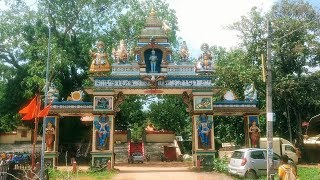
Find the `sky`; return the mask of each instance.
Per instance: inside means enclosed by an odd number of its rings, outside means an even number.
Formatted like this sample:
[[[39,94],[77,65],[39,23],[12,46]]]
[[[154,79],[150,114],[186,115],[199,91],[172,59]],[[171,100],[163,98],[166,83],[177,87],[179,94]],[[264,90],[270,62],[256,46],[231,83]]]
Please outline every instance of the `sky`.
[[[230,48],[237,46],[239,43],[237,36],[237,32],[225,29],[227,28],[224,27],[240,20],[242,16],[247,16],[251,9],[251,8],[255,6],[264,13],[270,10],[273,4],[277,0],[166,0],[169,4],[171,8],[175,10],[178,18],[178,26],[180,30],[178,36],[182,37],[186,42],[192,57],[198,58],[201,52],[200,47],[202,43],[208,43],[210,46],[215,45]],[[315,7],[320,9],[320,0],[305,0]]]
[[[166,0],[169,4],[171,8],[175,9],[178,20],[178,24],[180,31],[178,32],[178,36],[182,37],[186,42],[192,57],[197,57],[201,54],[200,47],[202,43],[208,43],[210,46],[215,45],[230,48],[236,46],[239,42],[235,31],[228,30],[224,27],[240,20],[242,16],[246,16],[250,11],[252,7],[256,6],[264,12],[269,11],[274,1],[275,0],[195,0]]]
[[[175,10],[178,18],[178,24],[180,31],[178,32],[178,36],[185,40],[189,49],[191,56],[196,58],[201,54],[200,47],[202,43],[208,43],[210,46],[215,45],[230,48],[237,46],[239,43],[237,36],[236,31],[227,30],[226,26],[231,24],[240,20],[242,16],[247,16],[251,8],[255,6],[263,12],[269,11],[272,5],[277,0],[164,0],[169,3],[170,7]],[[320,0],[306,0],[314,6],[320,9]],[[35,4],[35,0],[27,0],[29,5]],[[4,2],[0,0],[0,10],[3,6]],[[144,1],[148,0],[141,0]]]

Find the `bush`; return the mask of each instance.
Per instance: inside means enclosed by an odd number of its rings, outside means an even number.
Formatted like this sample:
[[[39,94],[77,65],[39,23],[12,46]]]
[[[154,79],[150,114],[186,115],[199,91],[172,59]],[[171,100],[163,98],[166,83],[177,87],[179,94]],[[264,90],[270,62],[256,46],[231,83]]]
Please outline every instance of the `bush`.
[[[214,161],[213,166],[213,170],[221,173],[227,173],[228,171],[228,162],[226,158],[220,159],[222,158],[215,158]]]

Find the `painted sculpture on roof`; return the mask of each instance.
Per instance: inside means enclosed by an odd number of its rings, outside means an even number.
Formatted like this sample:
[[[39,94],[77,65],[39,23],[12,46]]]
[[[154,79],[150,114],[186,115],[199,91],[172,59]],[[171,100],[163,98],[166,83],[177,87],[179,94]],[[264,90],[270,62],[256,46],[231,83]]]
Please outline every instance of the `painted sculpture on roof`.
[[[186,62],[189,58],[190,53],[189,52],[187,45],[185,41],[184,40],[179,51],[179,54],[182,62]]]
[[[97,52],[93,52],[92,50],[89,51],[90,55],[92,58],[92,62],[90,68],[90,72],[106,72],[110,71],[110,65],[108,61],[108,55],[105,51],[105,45],[102,41],[98,41],[96,45]]]
[[[197,63],[196,64],[196,72],[205,72],[212,71],[213,69],[212,55],[211,54],[209,51],[209,45],[206,43],[205,43],[201,45],[201,49],[203,52],[198,59]]]
[[[257,91],[254,86],[254,84],[247,84],[245,88],[244,94],[245,96],[245,100],[248,101],[256,101],[257,99]]]
[[[128,63],[129,56],[129,52],[127,50],[126,45],[124,40],[121,40],[119,46],[118,45],[117,49],[113,49],[112,52],[113,57],[116,63],[120,64],[124,64]]]

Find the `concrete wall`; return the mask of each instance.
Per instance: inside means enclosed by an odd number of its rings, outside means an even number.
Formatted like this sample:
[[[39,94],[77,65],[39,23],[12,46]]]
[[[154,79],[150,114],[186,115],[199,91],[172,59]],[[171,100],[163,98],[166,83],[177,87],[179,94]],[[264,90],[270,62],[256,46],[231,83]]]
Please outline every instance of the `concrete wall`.
[[[153,131],[149,132],[146,132],[146,142],[150,142],[161,143],[170,142],[172,143],[175,139],[175,133],[170,131]]]
[[[10,144],[24,142],[30,142],[31,144],[31,136],[33,135],[33,131],[28,128],[24,127],[18,127],[16,131],[8,133],[0,133],[0,144]],[[41,136],[38,136],[37,139],[39,141],[41,141]],[[25,134],[26,132],[26,137],[21,136],[24,134]]]
[[[126,143],[128,141],[127,136],[127,131],[115,131],[114,136],[114,142],[119,141],[122,143]]]

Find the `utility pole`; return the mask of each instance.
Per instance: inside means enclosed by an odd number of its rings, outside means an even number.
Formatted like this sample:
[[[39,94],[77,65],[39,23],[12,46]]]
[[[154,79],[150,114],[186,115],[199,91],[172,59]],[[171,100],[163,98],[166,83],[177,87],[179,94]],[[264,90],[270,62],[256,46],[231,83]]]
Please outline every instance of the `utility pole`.
[[[45,90],[44,89],[45,96],[45,100],[44,107],[46,107],[48,103],[48,98],[49,80],[49,67],[50,55],[51,37],[51,27],[49,23],[49,27],[48,44],[47,56],[46,69],[46,73]],[[40,180],[43,180],[44,178],[45,165],[44,165],[45,147],[46,123],[46,117],[43,118],[42,133],[42,140],[41,157],[41,161],[40,166],[41,164],[40,175]]]
[[[267,30],[268,34],[267,41],[267,69],[266,88],[266,103],[267,123],[267,176],[268,180],[274,179],[271,173],[273,169],[273,119],[272,100],[272,77],[271,58],[271,24],[269,20],[267,23]]]

